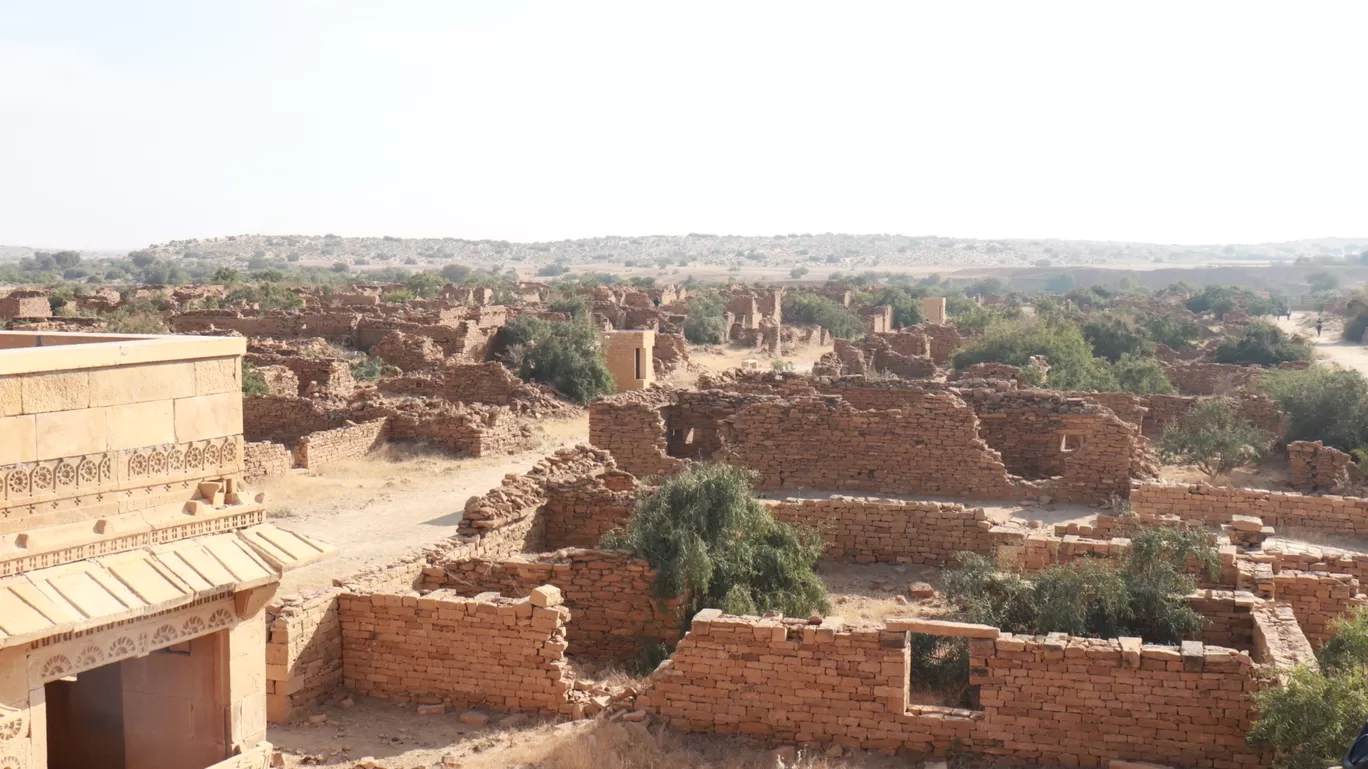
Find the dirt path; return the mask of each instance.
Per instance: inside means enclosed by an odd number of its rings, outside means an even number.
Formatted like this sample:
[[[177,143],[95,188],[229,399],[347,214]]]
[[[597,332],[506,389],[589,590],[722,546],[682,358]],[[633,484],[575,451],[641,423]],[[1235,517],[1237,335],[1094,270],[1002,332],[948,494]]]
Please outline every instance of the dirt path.
[[[1315,323],[1320,314],[1313,312],[1293,312],[1291,319],[1281,318],[1276,322],[1284,331],[1303,335],[1315,345],[1318,357],[1346,368],[1356,369],[1368,376],[1368,347],[1358,343],[1341,340],[1342,320],[1331,316],[1324,316],[1324,325],[1319,338],[1315,330]]]
[[[362,568],[392,561],[414,550],[454,535],[467,499],[499,485],[505,475],[527,472],[540,459],[560,448],[588,441],[588,422],[586,414],[575,419],[542,423],[543,441],[538,448],[516,454],[472,459],[454,459],[437,454],[419,453],[395,447],[359,460],[334,464],[312,474],[293,474],[265,481],[262,485],[268,496],[268,513],[276,524],[339,547],[339,554],[330,559],[286,575],[281,584],[282,594],[328,586],[334,577],[350,574]]]

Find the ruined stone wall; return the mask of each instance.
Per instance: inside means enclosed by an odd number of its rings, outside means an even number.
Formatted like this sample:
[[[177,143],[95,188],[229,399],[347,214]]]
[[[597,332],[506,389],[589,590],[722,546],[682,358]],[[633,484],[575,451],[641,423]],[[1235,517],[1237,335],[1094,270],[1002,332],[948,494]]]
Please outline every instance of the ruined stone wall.
[[[1232,769],[1255,758],[1243,740],[1252,714],[1249,694],[1255,687],[1253,662],[1247,654],[1195,642],[1176,647],[1142,645],[1138,639],[1108,640],[1001,635],[996,628],[912,620],[890,620],[884,628],[846,628],[831,622],[816,626],[793,620],[731,617],[709,609],[696,616],[689,633],[637,703],[684,731],[760,735],[779,740],[943,756],[953,751],[1021,764],[1099,767],[1111,760],[1150,761],[1186,766]],[[982,711],[908,705],[910,668],[908,631],[944,635],[969,635],[971,683],[978,686]],[[1116,692],[1126,692],[1125,707],[1114,707]]]
[[[590,443],[594,446],[609,451],[620,468],[639,478],[672,473],[682,466],[683,461],[667,455],[666,424],[660,413],[661,408],[673,402],[673,395],[653,390],[619,394],[615,397],[598,400],[590,405]]]
[[[1188,605],[1206,618],[1206,624],[1198,640],[1208,645],[1248,651],[1253,651],[1256,647],[1254,610],[1261,602],[1259,598],[1247,591],[1217,590],[1208,589],[1199,591],[1188,598]]]
[[[422,372],[393,376],[383,376],[376,385],[381,393],[408,396],[430,398],[439,398],[444,397],[445,387],[445,379],[429,372]]]
[[[249,481],[261,478],[282,475],[288,473],[294,465],[292,454],[283,444],[266,441],[245,443],[244,448],[243,467],[244,478]]]
[[[1264,544],[1263,554],[1272,558],[1273,572],[1287,571],[1324,572],[1349,575],[1359,580],[1360,584],[1368,584],[1368,555],[1338,549],[1282,540],[1276,540]]]
[[[268,441],[294,446],[304,435],[345,426],[345,417],[330,412],[325,405],[309,399],[294,397],[260,396],[247,396],[242,399],[244,436],[248,442]]]
[[[300,439],[294,453],[296,464],[302,468],[315,469],[334,462],[361,457],[384,445],[387,437],[388,420],[381,418],[328,430],[311,433]]]
[[[540,511],[544,533],[543,547],[547,550],[574,547],[596,548],[610,529],[624,525],[634,510],[638,485],[634,477],[622,471],[606,470],[600,474],[547,482],[544,486],[546,501]]]
[[[526,384],[506,367],[498,362],[488,362],[480,364],[461,364],[448,367],[445,373],[444,397],[454,402],[508,405],[515,390]]]
[[[344,593],[338,598],[343,640],[343,673],[345,686],[359,694],[390,700],[443,703],[454,707],[483,707],[498,711],[536,712],[550,717],[566,712],[572,684],[564,661],[566,624],[571,614],[564,606],[536,606],[528,599],[472,599],[441,591],[424,595]]]
[[[681,368],[687,367],[689,363],[688,345],[684,337],[680,334],[657,333],[652,351],[655,372],[658,377],[666,376]]]
[[[291,397],[300,395],[300,383],[296,374],[286,366],[280,365],[268,365],[256,367],[266,386],[269,395]]]
[[[442,349],[428,337],[408,334],[396,330],[388,333],[375,345],[370,349],[370,354],[403,371],[408,372],[439,368],[445,360],[445,355]]]
[[[1213,524],[1229,523],[1231,515],[1249,515],[1258,517],[1284,535],[1300,532],[1363,538],[1368,535],[1368,498],[1330,496],[1306,496],[1296,493],[1251,489],[1138,482],[1133,485],[1130,497],[1132,509],[1139,513],[1176,516],[1185,520],[1198,520]]]
[[[1170,381],[1179,393],[1186,395],[1206,395],[1227,394],[1247,387],[1251,381],[1262,373],[1263,369],[1258,366],[1197,362],[1165,364],[1165,371]]]
[[[648,563],[625,552],[582,549],[567,549],[552,553],[528,554],[505,560],[472,559],[439,563],[425,570],[421,589],[442,589],[469,596],[495,591],[507,596],[520,596],[545,583],[560,588],[573,618],[566,636],[569,654],[627,662],[635,661],[646,647],[656,643],[671,644],[679,638],[683,627],[677,600],[657,599],[654,586],[655,576]]]
[[[0,318],[46,318],[52,315],[51,304],[46,296],[7,296],[0,299]]]
[[[909,327],[908,331],[923,335],[928,339],[930,357],[938,364],[943,364],[949,361],[957,350],[964,346],[965,341],[955,326],[947,324],[925,323]]]
[[[1269,598],[1285,603],[1291,607],[1307,639],[1315,649],[1319,649],[1331,636],[1330,623],[1368,600],[1361,594],[1359,581],[1350,575],[1286,569],[1276,574],[1262,576],[1258,585],[1260,592]]]
[[[1148,409],[1142,427],[1145,437],[1155,440],[1161,437],[1167,425],[1177,422],[1185,418],[1189,409],[1201,399],[1195,396],[1177,395],[1150,395],[1145,398]],[[1262,395],[1240,392],[1230,396],[1238,416],[1277,438],[1282,435],[1286,419],[1273,400]]]
[[[310,709],[328,697],[342,682],[342,639],[337,600],[340,590],[332,588],[305,596],[287,596],[266,609],[268,628],[266,656],[267,702],[268,720],[272,723],[287,723],[292,716]]]
[[[721,423],[727,461],[758,471],[760,489],[804,488],[892,493],[957,494],[983,498],[1017,498],[1035,493],[1035,486],[1009,477],[1000,457],[979,438],[977,420],[969,406],[950,393],[928,394],[919,405],[886,411],[861,411],[844,401],[819,398],[772,399],[748,405]]]
[[[1322,442],[1295,441],[1287,445],[1291,468],[1290,486],[1301,493],[1341,491],[1349,485],[1353,460],[1352,456],[1335,448],[1324,446]]]
[[[861,563],[897,563],[942,566],[952,562],[955,554],[962,551],[993,555],[995,545],[985,511],[980,508],[968,509],[958,504],[844,497],[822,499],[789,499],[766,503],[776,520],[809,526],[820,532],[826,545],[825,557]]]

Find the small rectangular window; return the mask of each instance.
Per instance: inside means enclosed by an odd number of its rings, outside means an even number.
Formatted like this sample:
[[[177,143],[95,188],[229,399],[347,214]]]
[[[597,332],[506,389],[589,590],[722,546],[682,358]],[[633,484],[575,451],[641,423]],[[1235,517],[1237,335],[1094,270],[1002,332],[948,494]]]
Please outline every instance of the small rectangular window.
[[[635,377],[637,381],[644,380],[642,368],[642,364],[643,350],[640,348],[635,348]]]

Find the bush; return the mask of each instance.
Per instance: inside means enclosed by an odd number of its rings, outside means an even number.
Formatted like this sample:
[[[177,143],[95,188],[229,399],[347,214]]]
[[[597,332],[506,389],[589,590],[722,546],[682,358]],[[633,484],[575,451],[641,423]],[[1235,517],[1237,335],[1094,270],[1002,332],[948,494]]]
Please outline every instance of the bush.
[[[994,362],[1023,367],[1033,355],[1044,355],[1050,362],[1049,385],[1059,389],[1093,390],[1112,391],[1117,389],[1116,379],[1105,361],[1093,357],[1092,349],[1075,324],[1061,320],[1035,319],[1037,320],[999,322],[988,327],[982,340],[956,353],[953,359],[953,366],[959,371],[975,363]]]
[[[372,382],[377,381],[386,370],[386,366],[383,360],[377,357],[369,356],[352,364],[350,368],[353,377],[360,381]]]
[[[800,279],[809,273],[809,268],[802,266],[796,266],[791,269],[789,274],[791,279]]]
[[[1210,576],[1216,575],[1220,559],[1208,533],[1200,529],[1149,527],[1136,532],[1126,553],[1117,559],[1089,559],[1051,567],[1028,580],[1017,574],[1000,571],[991,559],[974,553],[959,553],[958,565],[941,574],[945,593],[969,622],[993,625],[1007,632],[1030,634],[1064,632],[1072,635],[1097,637],[1138,636],[1151,643],[1172,643],[1195,636],[1205,627],[1205,619],[1188,605],[1187,598],[1198,583],[1184,571],[1193,561]]]
[[[704,608],[718,608],[730,614],[758,614],[771,610],[802,617],[828,607],[826,588],[814,569],[823,547],[818,533],[810,529],[775,521],[767,508],[753,495],[754,472],[720,463],[689,466],[686,470],[665,480],[658,490],[640,500],[625,529],[612,530],[603,540],[603,548],[629,550],[648,561],[657,572],[656,591],[663,598],[686,596],[688,617]]]
[[[1334,674],[1327,675],[1311,667],[1300,667],[1292,672],[1283,686],[1262,688],[1253,695],[1259,716],[1245,736],[1249,745],[1273,750],[1272,766],[1278,769],[1320,769],[1337,766],[1368,716],[1368,680],[1361,675]]]
[[[1357,370],[1325,366],[1313,366],[1303,370],[1277,370],[1266,372],[1260,377],[1257,387],[1274,400],[1286,415],[1285,441],[1318,440],[1344,451],[1351,451],[1368,443],[1368,380]]]
[[[1193,319],[1172,314],[1149,314],[1138,318],[1137,323],[1154,342],[1164,344],[1175,350],[1190,348],[1201,333],[1201,325]]]
[[[263,374],[251,363],[244,361],[242,365],[242,391],[244,395],[269,395],[269,389]]]
[[[1118,387],[1122,391],[1141,395],[1173,393],[1173,388],[1162,365],[1154,358],[1132,356],[1127,352],[1111,367]]]
[[[1115,363],[1125,354],[1138,357],[1152,354],[1155,346],[1148,338],[1144,330],[1133,325],[1126,319],[1111,313],[1097,313],[1092,315],[1083,323],[1081,330],[1084,337],[1093,347],[1093,354]]]
[[[893,311],[893,321],[896,327],[917,325],[925,321],[921,298],[910,293],[904,289],[897,287],[887,287],[878,295],[877,302],[891,307]]]
[[[818,325],[824,328],[836,338],[850,339],[865,335],[865,324],[862,318],[850,309],[834,301],[818,295],[805,293],[790,293],[785,296],[783,311],[784,317],[797,323]]]
[[[557,262],[552,264],[544,266],[538,269],[536,274],[541,277],[552,277],[564,275],[570,272],[570,269],[565,263]]]
[[[1277,327],[1267,323],[1250,323],[1236,336],[1225,341],[1216,349],[1215,361],[1219,363],[1250,364],[1269,366],[1288,361],[1311,360],[1313,355],[1310,344],[1290,337]]]
[[[542,324],[539,334],[523,352],[520,370],[522,378],[529,381],[538,381],[550,384],[571,400],[584,404],[601,395],[611,394],[617,388],[599,345],[598,332],[586,321],[576,321]]]
[[[1222,396],[1200,400],[1189,409],[1184,418],[1167,425],[1159,444],[1160,452],[1165,461],[1171,464],[1193,464],[1213,479],[1245,464],[1255,461],[1263,454],[1271,440],[1271,436],[1239,418],[1230,400]]]
[[[714,297],[694,299],[690,301],[686,320],[683,326],[683,332],[686,340],[693,344],[722,344],[727,341],[728,331],[722,303]]]

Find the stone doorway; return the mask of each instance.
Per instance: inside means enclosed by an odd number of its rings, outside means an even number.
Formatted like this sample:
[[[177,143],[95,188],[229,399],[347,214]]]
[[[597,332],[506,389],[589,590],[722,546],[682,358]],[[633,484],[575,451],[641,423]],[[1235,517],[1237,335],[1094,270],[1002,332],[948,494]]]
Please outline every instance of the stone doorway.
[[[48,769],[204,769],[229,757],[228,658],[227,631],[218,631],[140,657],[112,663],[45,684]]]

